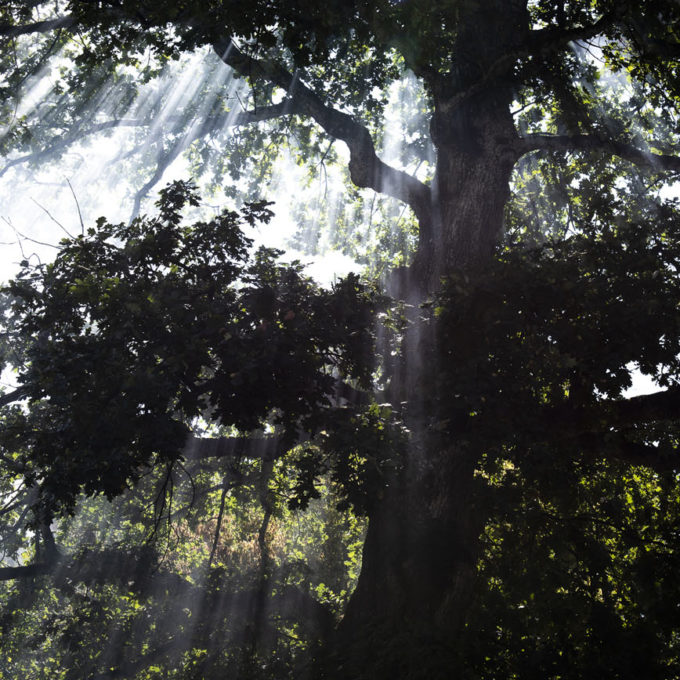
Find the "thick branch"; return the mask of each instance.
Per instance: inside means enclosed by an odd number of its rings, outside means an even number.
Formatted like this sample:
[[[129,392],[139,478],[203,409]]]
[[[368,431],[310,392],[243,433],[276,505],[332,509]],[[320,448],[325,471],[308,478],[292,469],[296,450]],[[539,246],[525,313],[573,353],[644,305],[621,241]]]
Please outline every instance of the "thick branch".
[[[628,432],[633,426],[665,421],[680,421],[680,386],[669,389],[628,399],[606,400],[587,406],[577,407],[566,405],[546,410],[541,422],[541,430],[554,436],[555,432],[563,433],[567,439],[572,439],[590,453],[599,456],[621,460],[636,465],[645,465],[660,472],[680,468],[680,458],[675,448],[654,446],[630,440]]]
[[[588,434],[577,438],[578,443],[586,453],[596,458],[606,458],[620,461],[632,465],[648,467],[657,472],[662,473],[680,469],[680,457],[677,449],[646,444],[626,439],[625,435],[613,434],[608,432],[603,434]]]
[[[604,401],[598,404],[599,409],[610,425],[630,425],[635,423],[652,422],[662,420],[680,420],[680,387],[675,387],[650,394],[633,397],[628,399]]]
[[[610,432],[618,428],[660,421],[680,421],[680,386],[650,394],[624,399],[605,400],[582,406],[566,403],[562,405],[545,408],[538,421],[540,432],[552,432],[559,431],[568,432],[574,436],[591,432]]]
[[[187,438],[184,449],[184,454],[187,460],[199,460],[215,458],[230,459],[253,458],[268,461],[274,460],[285,454],[293,446],[310,440],[310,434],[303,432],[299,432],[292,443],[289,436],[282,436],[270,435],[256,438],[243,436],[208,438],[198,437],[191,435]],[[371,402],[371,395],[356,389],[338,379],[332,400],[338,409],[347,406],[362,406]]]
[[[349,115],[327,105],[318,95],[303,84],[298,78],[276,63],[251,57],[236,47],[231,40],[225,40],[212,46],[222,60],[240,74],[254,80],[263,79],[287,91],[299,114],[311,117],[331,136],[346,143],[350,152],[349,170],[352,181],[359,187],[371,188],[406,203],[413,209],[423,228],[427,229],[431,221],[430,188],[409,174],[391,167],[378,158],[369,131]]]
[[[631,144],[610,140],[594,135],[543,135],[538,134],[525,136],[521,142],[522,153],[539,150],[572,152],[577,151],[583,151],[617,156],[638,166],[655,171],[680,171],[680,157],[667,154],[659,154],[643,150]]]
[[[75,24],[77,20],[72,16],[68,15],[63,17],[20,25],[15,25],[4,23],[0,23],[0,37],[7,37],[11,38],[34,33],[45,33],[59,29],[69,28]]]
[[[575,42],[594,38],[601,35],[607,30],[615,26],[621,19],[625,10],[625,6],[623,2],[615,10],[604,15],[594,23],[576,27],[564,28],[547,27],[529,32],[527,43],[527,53],[539,56],[562,49],[571,42]]]
[[[29,578],[48,573],[53,569],[54,565],[53,563],[42,562],[23,566],[9,567],[0,568],[0,581],[12,580],[22,578]]]
[[[22,400],[28,396],[28,389],[25,387],[20,387],[10,392],[0,396],[0,407]]]
[[[635,427],[656,423],[680,423],[680,387],[674,387],[651,394],[624,399],[605,400],[585,405],[577,405],[567,402],[557,406],[540,407],[534,412],[528,411],[525,418],[518,424],[516,416],[507,417],[502,413],[492,411],[472,418],[463,410],[450,412],[448,421],[459,431],[475,432],[484,435],[496,432],[502,438],[506,437],[509,428],[514,428],[518,433],[519,440],[529,445],[542,442],[572,445],[595,457],[616,459],[637,465],[645,465],[660,472],[680,468],[680,451],[675,447],[666,445],[656,446],[638,441],[640,430]]]

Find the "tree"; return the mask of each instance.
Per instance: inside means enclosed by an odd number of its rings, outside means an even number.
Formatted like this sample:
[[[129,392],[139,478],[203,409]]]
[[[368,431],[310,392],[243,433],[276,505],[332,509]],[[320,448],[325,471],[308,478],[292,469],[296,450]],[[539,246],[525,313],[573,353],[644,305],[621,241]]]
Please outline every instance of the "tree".
[[[679,15],[675,2],[549,2],[446,0],[434,2],[203,2],[164,7],[128,2],[73,3],[11,3],[1,12],[7,113],[24,80],[61,47],[73,58],[58,84],[52,109],[17,122],[3,135],[4,148],[21,150],[7,162],[38,162],[83,137],[122,122],[100,120],[88,104],[107,73],[134,65],[150,79],[163,61],[205,44],[251,87],[253,108],[228,118],[229,125],[281,122],[252,143],[281,140],[280,130],[304,130],[312,154],[320,133],[347,144],[350,181],[408,205],[417,223],[417,243],[409,261],[384,279],[385,290],[396,303],[386,321],[398,349],[368,352],[371,334],[356,338],[370,315],[385,314],[389,304],[352,277],[328,294],[317,290],[294,268],[285,274],[265,252],[249,269],[233,228],[237,216],[182,231],[178,209],[194,196],[183,184],[165,192],[157,222],[141,219],[124,231],[105,224],[65,246],[61,259],[40,278],[28,270],[10,287],[29,359],[22,388],[2,401],[30,398],[31,428],[20,408],[10,412],[3,454],[10,470],[19,456],[29,488],[40,488],[36,516],[47,549],[52,512],[74,503],[76,491],[119,493],[151,457],[165,465],[181,457],[187,433],[179,425],[207,410],[242,433],[274,416],[282,447],[263,460],[281,459],[306,431],[317,448],[297,449],[295,503],[308,503],[319,475],[330,470],[344,499],[369,519],[358,583],[321,665],[340,677],[549,676],[671,677],[678,672],[677,632],[667,601],[677,604],[677,585],[671,575],[675,552],[678,385],[678,218],[676,201],[663,193],[677,174]],[[378,121],[387,87],[407,70],[423,87],[430,127],[413,130],[408,153],[426,158],[427,135],[435,153],[430,175],[422,180],[380,160]],[[102,349],[140,378],[121,401],[103,385],[103,402],[88,410],[83,384],[98,384]],[[88,463],[103,404],[114,404],[115,473]],[[194,140],[219,139],[228,114],[223,101],[190,130]],[[241,354],[272,366],[239,391],[230,358]],[[661,386],[656,394],[625,398],[633,363]],[[162,320],[183,339],[176,348],[142,323],[168,311],[179,314]],[[303,306],[311,310],[292,337],[262,344],[259,333],[283,334]],[[148,190],[180,148],[169,139],[158,154]],[[142,329],[117,340],[102,329],[115,327],[125,313]],[[58,437],[47,426],[60,406],[84,422],[65,422]],[[161,296],[178,293],[201,303],[187,321],[181,307]],[[286,342],[300,372],[293,378],[278,376]],[[619,652],[644,639],[643,668]],[[117,269],[136,262],[131,290],[119,287]],[[114,235],[129,244],[107,260],[105,241]],[[215,314],[228,319],[238,333],[216,329]],[[201,261],[206,250],[226,253],[220,261]],[[240,435],[226,447],[246,445]]]

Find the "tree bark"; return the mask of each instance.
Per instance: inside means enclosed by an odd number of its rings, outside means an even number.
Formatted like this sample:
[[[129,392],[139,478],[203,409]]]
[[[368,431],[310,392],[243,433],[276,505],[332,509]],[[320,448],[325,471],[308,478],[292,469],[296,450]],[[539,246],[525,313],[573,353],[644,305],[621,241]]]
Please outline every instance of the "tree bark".
[[[454,270],[473,271],[489,263],[501,232],[512,170],[523,150],[512,118],[512,59],[506,58],[525,43],[529,30],[525,2],[499,1],[481,4],[471,3],[459,9],[472,15],[462,18],[452,54],[458,55],[450,72],[429,83],[435,104],[430,130],[437,153],[436,170],[431,189],[430,222],[420,222],[419,246],[411,268],[393,284],[392,294],[412,304],[412,318],[402,346],[402,360],[391,380],[391,402],[406,405],[404,419],[411,434],[411,447],[404,466],[386,488],[383,496],[370,517],[359,580],[337,633],[336,655],[328,661],[329,676],[348,678],[456,678],[461,667],[460,646],[455,643],[465,624],[475,593],[474,582],[486,517],[477,502],[475,469],[481,452],[463,436],[445,435],[438,428],[446,410],[447,396],[434,392],[438,352],[434,318],[424,321],[423,303],[440,288],[442,278]],[[483,25],[488,34],[479,37],[477,27]]]
[[[439,287],[441,278],[453,269],[471,270],[485,265],[491,257],[501,231],[512,169],[518,156],[518,140],[509,109],[511,92],[499,88],[487,96],[471,98],[454,111],[436,111],[431,127],[438,151],[437,173],[433,189],[432,231],[421,236],[419,251],[407,277],[401,278],[398,296],[414,305],[410,327],[404,340],[401,363],[392,378],[391,402],[406,404],[404,418],[412,439],[406,464],[390,483],[369,519],[360,578],[338,631],[334,654],[327,662],[330,677],[357,678],[416,678],[449,677],[458,662],[454,641],[464,625],[473,594],[480,539],[486,520],[475,500],[475,468],[480,452],[462,441],[444,437],[437,427],[446,407],[446,396],[433,393],[432,371],[437,371],[434,319],[422,320],[425,313],[420,304]]]

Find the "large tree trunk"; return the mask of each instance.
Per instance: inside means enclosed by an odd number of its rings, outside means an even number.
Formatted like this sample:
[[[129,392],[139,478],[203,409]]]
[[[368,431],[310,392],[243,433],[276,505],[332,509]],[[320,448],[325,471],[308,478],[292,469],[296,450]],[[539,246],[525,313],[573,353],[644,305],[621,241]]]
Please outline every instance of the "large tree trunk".
[[[474,471],[480,455],[473,442],[458,441],[455,432],[443,437],[439,425],[447,416],[447,395],[437,394],[431,377],[441,370],[433,320],[422,322],[419,305],[439,289],[443,277],[454,269],[473,270],[488,264],[501,233],[512,170],[519,155],[518,135],[510,112],[513,98],[511,73],[496,71],[529,30],[525,3],[511,0],[491,0],[487,3],[460,4],[460,10],[472,13],[462,20],[452,54],[459,55],[449,74],[430,83],[434,101],[431,135],[437,150],[437,166],[432,188],[432,221],[421,226],[418,252],[408,272],[394,281],[391,293],[413,305],[412,324],[404,339],[403,360],[391,378],[391,399],[394,404],[406,404],[404,418],[411,435],[411,449],[402,471],[392,480],[369,519],[360,578],[339,630],[329,675],[344,678],[449,678],[457,676],[463,650],[456,644],[474,598],[476,566],[480,555],[480,536],[487,520],[476,499]],[[487,33],[480,37],[476,27],[485,26]]]
[[[500,90],[492,95],[472,99],[452,113],[436,112],[432,127],[438,151],[434,220],[411,269],[412,277],[399,280],[409,288],[396,291],[400,297],[414,303],[412,325],[404,340],[403,361],[392,378],[391,401],[406,404],[404,415],[411,437],[411,448],[404,468],[389,485],[370,518],[359,581],[339,630],[331,672],[341,678],[418,678],[449,677],[458,662],[455,642],[472,601],[480,541],[486,518],[475,503],[474,472],[480,451],[449,436],[444,439],[437,424],[446,418],[446,395],[436,395],[430,375],[439,370],[433,320],[422,322],[418,304],[436,290],[442,276],[454,268],[473,270],[489,261],[501,231],[511,172],[516,158],[516,132],[509,112],[510,92]]]

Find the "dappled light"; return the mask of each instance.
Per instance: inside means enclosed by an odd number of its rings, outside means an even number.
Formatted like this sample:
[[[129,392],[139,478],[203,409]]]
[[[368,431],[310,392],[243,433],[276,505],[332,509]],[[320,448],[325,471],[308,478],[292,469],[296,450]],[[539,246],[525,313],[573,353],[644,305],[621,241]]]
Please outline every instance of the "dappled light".
[[[680,161],[680,10],[674,1],[612,2],[381,0],[320,3],[309,0],[213,0],[166,3],[8,0],[0,15],[0,677],[155,680],[391,680],[585,678],[672,680],[680,676],[680,457],[680,202],[676,196]]]

